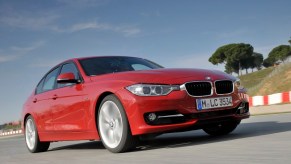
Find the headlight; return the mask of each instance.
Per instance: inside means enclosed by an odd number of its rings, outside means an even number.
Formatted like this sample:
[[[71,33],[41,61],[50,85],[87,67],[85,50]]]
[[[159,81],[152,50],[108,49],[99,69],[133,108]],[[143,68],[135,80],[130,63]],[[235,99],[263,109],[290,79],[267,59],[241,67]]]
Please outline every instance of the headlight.
[[[157,96],[166,95],[173,91],[174,90],[180,90],[180,88],[179,86],[171,85],[160,85],[142,84],[137,84],[130,86],[126,87],[127,90],[136,95],[141,96]]]
[[[240,79],[236,79],[236,81],[234,83],[235,87],[237,88],[239,93],[247,93],[247,89],[245,88],[243,88],[245,87],[241,85]]]
[[[234,83],[234,85],[238,88],[241,86],[240,79],[236,79]]]

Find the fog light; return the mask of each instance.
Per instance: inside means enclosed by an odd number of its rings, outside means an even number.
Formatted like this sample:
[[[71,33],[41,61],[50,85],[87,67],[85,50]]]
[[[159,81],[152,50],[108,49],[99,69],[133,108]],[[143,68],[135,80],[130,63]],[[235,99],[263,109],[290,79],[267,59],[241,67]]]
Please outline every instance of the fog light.
[[[149,121],[155,121],[157,117],[155,113],[149,113],[147,117]]]
[[[242,102],[239,107],[238,109],[244,109],[245,108],[245,104],[246,103]]]
[[[243,114],[248,112],[248,104],[244,102],[242,102],[238,108],[237,113],[238,114]]]

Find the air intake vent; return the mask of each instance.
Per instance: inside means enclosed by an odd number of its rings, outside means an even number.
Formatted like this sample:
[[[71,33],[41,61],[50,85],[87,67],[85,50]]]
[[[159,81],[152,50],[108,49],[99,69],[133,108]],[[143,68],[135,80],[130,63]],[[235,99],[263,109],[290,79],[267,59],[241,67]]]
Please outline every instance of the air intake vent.
[[[186,83],[185,86],[188,93],[192,96],[207,96],[212,95],[212,86],[210,82],[189,82],[191,83]]]
[[[216,92],[218,94],[229,94],[233,92],[233,82],[228,80],[224,80],[222,81],[217,81],[215,82]]]

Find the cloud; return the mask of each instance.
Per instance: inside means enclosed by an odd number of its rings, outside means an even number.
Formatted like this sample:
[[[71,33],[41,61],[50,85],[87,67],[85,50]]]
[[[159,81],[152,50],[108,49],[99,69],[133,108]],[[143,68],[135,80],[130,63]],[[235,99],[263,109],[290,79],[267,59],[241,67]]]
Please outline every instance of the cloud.
[[[20,57],[18,56],[20,55],[1,55],[0,53],[0,63],[2,63],[12,61]]]
[[[6,50],[1,50],[0,53],[0,63],[8,62],[16,60],[22,57],[32,51],[44,45],[46,43],[43,41],[38,41],[40,42],[36,42],[31,45],[26,47],[12,46],[10,47]]]
[[[3,16],[0,17],[0,26],[7,26],[15,28],[22,28],[32,30],[39,30],[48,29],[53,30],[56,28],[54,24],[55,22],[55,21],[60,17],[54,14],[49,14],[49,13],[41,15],[37,14],[33,15],[29,14],[20,14],[14,13],[14,14]]]
[[[15,28],[23,29],[31,31],[49,31],[57,33],[73,33],[81,31],[88,30],[107,31],[121,34],[126,37],[130,37],[135,36],[141,33],[141,29],[134,25],[124,23],[122,24],[107,23],[95,21],[96,17],[87,22],[82,22],[78,19],[72,19],[76,22],[67,23],[67,18],[71,14],[67,15],[64,11],[69,10],[82,10],[94,6],[98,6],[103,4],[107,2],[107,0],[78,0],[74,1],[68,0],[57,0],[58,7],[53,7],[49,9],[51,10],[46,9],[40,10],[34,8],[30,11],[31,10],[25,10],[19,9],[13,5],[8,7],[0,6],[0,27],[4,27]],[[78,9],[73,8],[78,6]],[[30,4],[27,5],[32,8]]]
[[[122,34],[127,37],[136,36],[136,35],[141,33],[141,29],[137,28],[136,26],[130,25],[114,25],[107,23],[102,23],[95,21],[88,22],[82,23],[76,23],[66,27],[59,26],[57,21],[60,17],[60,16],[53,14],[54,15],[46,14],[42,16],[28,16],[16,14],[8,16],[0,17],[0,26],[7,26],[15,28],[21,28],[31,30],[47,30],[56,32],[61,33],[68,32],[72,33],[87,30],[108,31],[110,31]]]
[[[111,24],[106,23],[102,23],[95,21],[92,22],[80,23],[72,25],[72,26],[67,29],[65,29],[59,31],[76,32],[84,30],[89,30],[106,31],[111,31],[115,32],[120,33],[127,37],[135,36],[141,33],[141,29],[138,28],[134,26],[124,25],[115,26]]]
[[[12,46],[10,48],[11,50],[21,53],[27,53],[36,49],[44,45],[45,45],[45,41],[39,41],[37,42],[36,42],[31,45],[26,47]]]
[[[83,8],[94,7],[99,6],[106,3],[109,0],[72,0],[74,1],[70,0],[57,0],[58,4],[63,5],[67,7],[74,8],[80,8],[78,9]]]
[[[114,28],[113,27],[113,31],[118,32],[124,34],[124,36],[130,37],[131,36],[135,36],[141,33],[141,29],[135,27],[127,26],[118,26]]]
[[[71,32],[76,32],[89,29],[102,30],[112,30],[112,29],[111,25],[109,25],[104,23],[90,22],[86,22],[88,23],[83,23],[75,24],[70,27],[68,31]]]

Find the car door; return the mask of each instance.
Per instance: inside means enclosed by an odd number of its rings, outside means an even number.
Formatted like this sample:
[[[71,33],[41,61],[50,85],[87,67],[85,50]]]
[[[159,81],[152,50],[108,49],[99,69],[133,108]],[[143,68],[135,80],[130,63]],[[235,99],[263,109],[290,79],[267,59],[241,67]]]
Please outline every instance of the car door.
[[[32,104],[31,102],[34,113],[34,117],[36,117],[38,131],[41,133],[44,132],[49,132],[54,130],[53,125],[53,120],[51,108],[51,102],[54,90],[56,86],[55,85],[55,81],[59,72],[60,67],[57,67],[53,69],[48,73],[47,73],[39,83],[36,88],[35,93],[32,99],[33,103]]]
[[[86,109],[90,100],[86,100],[84,95],[82,82],[81,83],[75,84],[76,83],[57,84],[57,89],[55,90],[52,108],[53,114],[54,130],[58,132],[74,132],[83,131],[87,129],[87,125],[86,123],[88,119],[88,111]],[[74,73],[75,77],[82,81],[79,72],[77,68],[73,62],[63,64],[61,69],[60,74],[67,73],[69,72]]]

